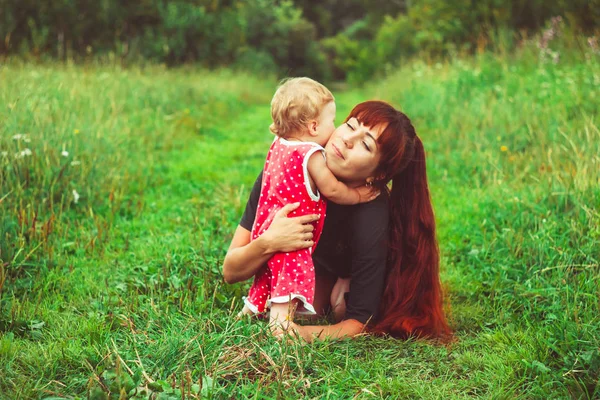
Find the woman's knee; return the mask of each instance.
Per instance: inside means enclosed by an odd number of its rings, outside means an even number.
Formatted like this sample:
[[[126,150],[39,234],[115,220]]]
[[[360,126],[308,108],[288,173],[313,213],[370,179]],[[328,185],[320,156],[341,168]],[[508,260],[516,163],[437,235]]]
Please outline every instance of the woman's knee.
[[[330,306],[330,298],[333,288],[335,284],[335,277],[325,276],[317,276],[316,278],[315,293],[313,305],[318,316],[322,316],[326,314],[329,310]]]
[[[335,284],[331,293],[330,301],[335,320],[337,321],[341,321],[345,315],[346,309],[345,293],[349,292],[350,286],[350,278],[339,278]]]

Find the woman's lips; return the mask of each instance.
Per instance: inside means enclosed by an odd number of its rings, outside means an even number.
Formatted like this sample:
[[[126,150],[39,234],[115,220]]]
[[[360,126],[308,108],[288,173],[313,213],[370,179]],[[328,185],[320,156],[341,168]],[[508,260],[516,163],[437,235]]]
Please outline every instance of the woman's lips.
[[[345,159],[341,152],[340,151],[335,145],[336,144],[332,144],[332,146],[336,155],[341,158],[344,159]]]

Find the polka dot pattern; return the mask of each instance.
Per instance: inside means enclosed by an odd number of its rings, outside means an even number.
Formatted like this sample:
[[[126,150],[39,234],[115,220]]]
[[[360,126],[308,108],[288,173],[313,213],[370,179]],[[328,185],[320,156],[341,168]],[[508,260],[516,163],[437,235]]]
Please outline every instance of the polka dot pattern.
[[[289,253],[277,253],[268,262],[268,266],[258,271],[246,300],[256,307],[259,312],[264,312],[268,299],[283,296],[302,295],[312,307],[315,289],[314,284],[315,276],[312,253],[321,235],[326,211],[326,202],[320,195],[317,201],[309,194],[305,180],[303,162],[307,155],[315,151],[323,151],[320,145],[310,142],[290,142],[276,137],[267,155],[257,213],[251,235],[252,240],[258,238],[270,225],[275,215],[284,205],[295,202],[300,202],[300,207],[287,216],[292,217],[310,214],[320,214],[321,218],[314,223],[313,238],[315,245],[311,248]],[[306,311],[304,305],[299,305],[298,311]]]

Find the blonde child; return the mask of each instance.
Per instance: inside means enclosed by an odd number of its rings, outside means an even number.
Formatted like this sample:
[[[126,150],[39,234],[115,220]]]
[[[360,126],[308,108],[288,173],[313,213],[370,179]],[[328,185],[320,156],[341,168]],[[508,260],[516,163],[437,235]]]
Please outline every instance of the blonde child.
[[[315,314],[313,303],[315,287],[315,276],[312,253],[319,240],[325,218],[326,204],[324,197],[336,203],[350,205],[373,200],[377,194],[368,187],[357,189],[349,187],[337,179],[326,166],[324,147],[335,129],[334,123],[336,108],[333,95],[325,86],[309,78],[294,78],[284,81],[278,88],[271,102],[271,113],[273,121],[269,129],[277,136],[271,146],[265,162],[260,196],[255,220],[251,234],[251,240],[255,240],[269,227],[275,214],[285,205],[291,203],[301,204],[289,217],[313,214],[320,214],[320,219],[314,223],[313,237],[314,247],[287,253],[277,253],[268,262],[268,266],[257,273],[248,295],[244,300],[245,305],[242,314],[260,314],[270,307],[270,322],[273,330],[287,329],[288,321],[292,321],[297,306],[298,313]]]

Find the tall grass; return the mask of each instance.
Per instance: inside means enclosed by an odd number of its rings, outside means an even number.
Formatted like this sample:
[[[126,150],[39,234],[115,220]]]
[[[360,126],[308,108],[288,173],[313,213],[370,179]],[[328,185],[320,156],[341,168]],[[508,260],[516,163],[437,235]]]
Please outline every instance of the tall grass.
[[[91,70],[71,67],[31,68],[21,65],[10,65],[1,70],[3,85],[0,101],[7,106],[0,113],[3,122],[0,134],[0,190],[3,205],[0,215],[3,237],[0,256],[7,263],[4,267],[9,278],[40,271],[58,264],[68,254],[89,255],[101,252],[111,240],[111,230],[116,218],[127,219],[138,217],[145,207],[144,193],[153,189],[162,180],[161,171],[165,169],[171,153],[189,141],[209,135],[216,123],[243,108],[246,102],[255,100],[255,91],[266,87],[242,76],[196,73],[188,80],[189,70],[174,74],[158,68],[140,70],[98,69]]]
[[[447,348],[423,342],[361,337],[351,341],[313,343],[309,345],[278,343],[266,333],[264,324],[232,319],[249,284],[222,285],[220,264],[269,145],[269,101],[276,84],[222,71],[178,70],[9,64],[0,70],[0,176],[0,398],[78,397],[113,398],[183,397],[324,398],[597,398],[600,369],[600,267],[600,133],[598,124],[599,62],[596,55],[564,56],[558,64],[540,62],[536,54],[524,48],[519,55],[481,55],[475,58],[431,65],[414,62],[383,81],[336,95],[339,121],[359,101],[382,97],[407,112],[424,141],[442,252],[442,277],[450,302],[449,315],[458,340]]]
[[[521,54],[516,60],[484,54],[473,60],[461,60],[432,67],[416,64],[390,78],[385,85],[371,85],[365,92],[388,99],[405,110],[425,138],[434,202],[436,206],[446,274],[458,332],[472,331],[472,321],[480,321],[472,334],[479,338],[491,335],[495,347],[509,345],[516,357],[513,367],[528,382],[522,386],[533,398],[557,394],[594,397],[599,395],[598,380],[600,373],[600,281],[600,137],[598,103],[600,76],[598,58],[588,54],[581,57],[565,58],[560,63],[542,62],[533,54]]]

